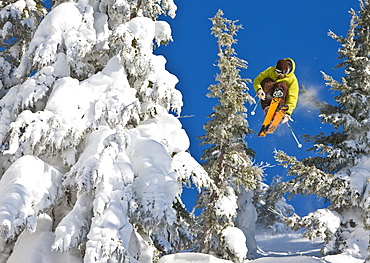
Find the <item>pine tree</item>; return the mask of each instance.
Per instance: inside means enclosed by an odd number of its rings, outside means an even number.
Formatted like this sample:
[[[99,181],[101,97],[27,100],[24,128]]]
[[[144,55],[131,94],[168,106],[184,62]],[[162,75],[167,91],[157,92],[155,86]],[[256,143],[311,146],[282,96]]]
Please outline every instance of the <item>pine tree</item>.
[[[18,1],[15,0],[11,1],[0,1],[0,33],[0,48],[1,52],[0,59],[0,90],[7,89],[19,83],[19,79],[23,79],[26,77],[15,74],[15,70],[19,65],[20,59],[24,54],[27,47],[40,22],[47,12],[41,1]],[[6,93],[2,90],[2,96]]]
[[[282,178],[279,176],[275,176],[272,181],[270,185],[263,184],[261,191],[257,191],[255,199],[258,216],[256,224],[257,229],[260,233],[264,232],[268,233],[277,234],[286,232],[286,226],[284,220],[284,218],[294,215],[294,208],[292,205],[288,204],[286,199],[282,196],[280,187],[281,187]]]
[[[369,12],[368,1],[360,2],[361,11],[357,13],[351,9],[352,18],[349,30],[346,37],[337,36],[332,32],[329,33],[331,37],[340,43],[342,47],[339,51],[339,58],[343,61],[337,65],[337,68],[343,67],[345,76],[340,83],[324,73],[323,74],[328,86],[338,94],[335,98],[338,104],[334,105],[325,104],[320,110],[320,114],[323,122],[331,124],[337,131],[328,135],[320,134],[311,139],[314,141],[316,150],[327,154],[326,158],[316,158],[312,159],[316,166],[320,165],[323,170],[333,173],[349,165],[353,166],[361,155],[370,155],[370,146],[368,133],[370,129],[369,116],[369,98],[370,90],[369,85],[370,81],[369,60],[370,49],[369,44],[368,33],[370,15]]]
[[[315,194],[330,201],[330,206],[325,210],[318,211],[302,218],[296,217],[290,219],[290,224],[296,228],[307,227],[306,236],[312,238],[318,236],[327,240],[327,245],[322,251],[326,253],[339,253],[349,250],[356,250],[356,246],[367,246],[369,241],[370,219],[369,201],[370,155],[370,46],[370,10],[369,1],[360,1],[360,12],[350,11],[352,17],[350,27],[346,37],[340,37],[330,31],[330,35],[342,45],[339,51],[341,62],[337,66],[343,68],[345,74],[340,83],[327,75],[323,74],[328,86],[337,93],[335,97],[337,105],[324,104],[320,109],[320,114],[323,122],[331,124],[336,131],[328,135],[321,133],[315,136],[306,136],[308,141],[313,141],[314,147],[322,156],[307,158],[301,162],[278,151],[276,155],[277,160],[286,166],[290,166],[289,173],[297,177],[281,186],[282,192],[289,192],[293,194]],[[322,213],[330,213],[336,220],[322,222]],[[354,256],[365,259],[367,255],[358,254]]]
[[[208,97],[217,98],[219,103],[213,108],[214,112],[207,117],[211,118],[204,126],[206,133],[202,138],[202,145],[209,145],[209,148],[205,149],[202,158],[205,162],[204,167],[213,181],[213,185],[204,189],[199,197],[199,207],[204,208],[201,217],[203,229],[199,251],[230,259],[236,262],[242,259],[231,247],[227,238],[227,232],[234,227],[233,217],[237,214],[237,196],[241,187],[252,192],[260,184],[262,173],[260,168],[253,165],[251,158],[254,153],[247,145],[244,139],[251,131],[246,120],[246,111],[245,103],[255,101],[248,93],[246,84],[251,80],[241,78],[239,74],[240,69],[246,68],[246,62],[238,58],[232,46],[238,41],[234,38],[241,26],[236,24],[237,21],[232,21],[222,17],[223,13],[220,9],[211,20],[213,24],[212,33],[218,40],[218,61],[217,65],[220,71],[216,78],[217,84],[210,86]]]
[[[165,70],[165,58],[153,54],[153,47],[171,41],[171,30],[168,23],[156,20],[160,14],[175,15],[176,7],[172,0],[158,1],[95,1],[79,0],[74,2],[54,1],[49,14],[41,1],[1,1],[2,44],[8,46],[1,52],[4,96],[0,101],[1,178],[0,183],[0,232],[3,239],[0,243],[1,258],[5,259],[13,250],[15,256],[26,232],[51,231],[55,232],[55,240],[50,246],[57,251],[65,252],[66,256],[84,258],[84,262],[150,262],[162,254],[179,251],[193,242],[193,219],[186,211],[181,201],[182,182],[194,182],[199,189],[211,182],[204,170],[187,151],[189,140],[179,121],[173,114],[181,114],[182,98],[181,93],[175,89],[177,78]]]

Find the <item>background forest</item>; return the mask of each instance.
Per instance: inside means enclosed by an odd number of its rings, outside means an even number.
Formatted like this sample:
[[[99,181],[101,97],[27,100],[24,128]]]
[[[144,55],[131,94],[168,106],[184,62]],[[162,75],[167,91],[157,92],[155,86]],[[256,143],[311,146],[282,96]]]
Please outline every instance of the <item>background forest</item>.
[[[259,257],[255,231],[276,234],[285,231],[303,229],[303,236],[313,240],[322,238],[321,254],[344,254],[356,259],[368,261],[369,225],[369,153],[370,123],[369,98],[370,94],[369,33],[370,6],[368,1],[360,1],[358,11],[351,10],[351,20],[346,37],[341,37],[330,31],[330,36],[340,44],[338,68],[342,69],[344,77],[340,81],[322,72],[327,85],[333,92],[334,104],[318,102],[321,121],[333,127],[331,133],[308,134],[305,139],[313,144],[313,157],[298,159],[278,149],[274,153],[276,161],[288,169],[290,181],[276,177],[269,186],[263,182],[264,170],[269,166],[256,158],[257,148],[252,150],[248,141],[253,131],[249,124],[249,110],[256,102],[249,89],[250,80],[239,75],[247,66],[247,61],[238,57],[236,52],[237,34],[241,28],[240,22],[227,19],[220,9],[210,21],[211,34],[215,37],[218,70],[214,83],[208,87],[208,97],[213,98],[214,106],[204,127],[205,134],[199,138],[203,147],[202,165],[189,152],[189,138],[181,123],[183,101],[181,92],[175,88],[179,79],[167,70],[165,56],[152,53],[154,49],[170,43],[173,39],[170,25],[162,19],[163,15],[175,18],[177,7],[172,0],[128,1],[105,0],[53,1],[0,1],[1,54],[0,61],[1,82],[0,119],[1,162],[0,203],[1,262],[41,262],[65,262],[156,262],[164,255],[185,251],[198,253],[200,260],[205,254],[234,262],[245,262]],[[294,208],[286,203],[285,195],[310,194],[328,200],[327,207],[302,216],[294,213]],[[199,193],[197,203],[200,214],[190,213],[185,207],[182,195],[184,187],[195,187]]]

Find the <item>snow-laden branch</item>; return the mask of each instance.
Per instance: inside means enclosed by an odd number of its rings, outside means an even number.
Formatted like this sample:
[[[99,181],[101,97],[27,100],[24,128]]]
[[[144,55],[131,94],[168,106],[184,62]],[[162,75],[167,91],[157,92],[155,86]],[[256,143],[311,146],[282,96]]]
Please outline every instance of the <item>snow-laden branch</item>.
[[[0,182],[0,230],[3,237],[8,238],[19,234],[20,230],[26,227],[28,230],[33,232],[36,228],[36,217],[40,212],[54,204],[60,193],[62,174],[57,170],[48,164],[36,157],[32,156],[24,156],[16,161],[7,171]]]

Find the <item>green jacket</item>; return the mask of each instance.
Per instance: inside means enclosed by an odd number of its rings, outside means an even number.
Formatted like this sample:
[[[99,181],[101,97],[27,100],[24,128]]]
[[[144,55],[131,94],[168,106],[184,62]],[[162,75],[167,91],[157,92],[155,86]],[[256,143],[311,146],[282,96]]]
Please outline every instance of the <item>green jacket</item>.
[[[294,61],[290,58],[285,58],[285,60],[287,60],[291,61],[292,67],[291,71],[282,78],[280,80],[275,70],[276,66],[270,67],[268,68],[264,71],[259,74],[254,80],[254,88],[257,93],[259,91],[258,90],[262,89],[261,83],[265,78],[269,78],[273,79],[276,83],[283,81],[287,84],[289,88],[288,93],[286,99],[286,103],[289,107],[288,114],[291,114],[292,112],[296,107],[297,102],[298,100],[299,86],[298,81],[294,73],[295,69],[295,65]]]

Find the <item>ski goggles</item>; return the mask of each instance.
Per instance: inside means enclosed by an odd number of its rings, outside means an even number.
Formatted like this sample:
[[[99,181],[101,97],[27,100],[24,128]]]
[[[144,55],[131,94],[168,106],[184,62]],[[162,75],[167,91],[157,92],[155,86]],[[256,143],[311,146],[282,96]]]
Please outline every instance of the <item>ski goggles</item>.
[[[288,73],[288,69],[282,70],[276,68],[275,71],[277,74],[284,74],[284,75]]]

